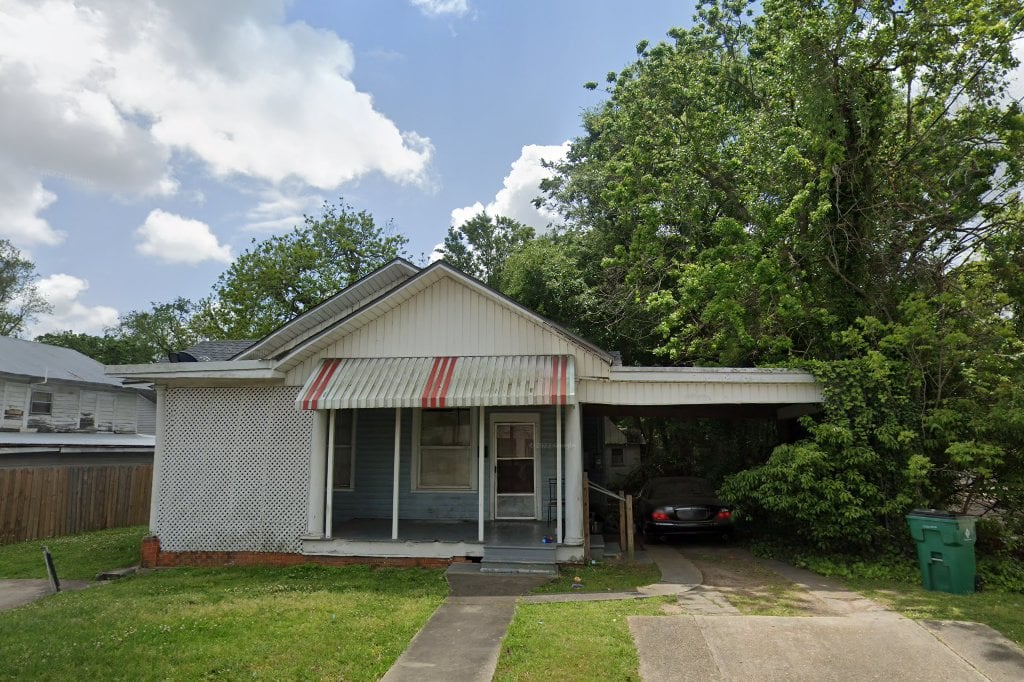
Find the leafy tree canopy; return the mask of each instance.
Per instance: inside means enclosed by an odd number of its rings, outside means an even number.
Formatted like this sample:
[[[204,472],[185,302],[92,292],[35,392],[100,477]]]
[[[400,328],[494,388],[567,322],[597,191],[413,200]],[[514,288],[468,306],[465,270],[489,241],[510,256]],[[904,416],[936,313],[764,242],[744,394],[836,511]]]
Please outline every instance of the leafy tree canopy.
[[[49,311],[50,307],[41,296],[35,286],[35,265],[22,255],[8,240],[0,239],[0,336],[14,336],[24,331],[26,323],[32,320],[35,315]]]
[[[533,239],[535,234],[533,228],[508,217],[500,216],[492,217],[483,212],[457,227],[453,226],[449,228],[440,252],[445,260],[461,270],[493,287],[499,284],[508,259]]]
[[[369,213],[356,210],[346,204],[333,205],[325,202],[321,216],[316,218],[306,215],[304,225],[285,235],[275,236],[252,244],[217,280],[209,297],[200,302],[194,327],[201,336],[213,339],[236,339],[259,338],[397,257],[405,256],[406,237],[394,233],[390,224],[380,228]]]

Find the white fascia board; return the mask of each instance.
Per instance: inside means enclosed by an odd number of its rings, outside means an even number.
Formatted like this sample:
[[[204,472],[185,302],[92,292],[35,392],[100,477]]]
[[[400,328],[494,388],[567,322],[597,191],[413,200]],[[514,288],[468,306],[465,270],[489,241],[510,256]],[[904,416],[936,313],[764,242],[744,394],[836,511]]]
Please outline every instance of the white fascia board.
[[[611,367],[609,379],[613,381],[646,382],[653,383],[733,383],[756,384],[812,384],[817,382],[812,374],[806,371],[781,368],[728,368],[686,367]]]
[[[106,367],[106,374],[134,380],[142,380],[158,383],[168,380],[185,379],[242,380],[262,380],[266,381],[283,380],[286,374],[275,369],[275,362],[268,360],[236,360],[211,362],[159,363],[136,365],[114,365]]]

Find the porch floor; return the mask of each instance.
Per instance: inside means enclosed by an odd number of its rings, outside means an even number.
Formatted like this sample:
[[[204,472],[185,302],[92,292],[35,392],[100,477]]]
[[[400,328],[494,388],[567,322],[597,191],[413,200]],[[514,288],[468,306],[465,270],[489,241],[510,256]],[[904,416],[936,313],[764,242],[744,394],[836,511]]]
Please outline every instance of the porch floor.
[[[478,525],[476,521],[398,520],[398,542],[447,542],[478,543]],[[555,538],[556,530],[554,522],[532,521],[501,521],[485,521],[483,545],[500,546],[530,546],[540,544],[545,535]],[[333,539],[382,542],[391,541],[392,519],[350,519],[336,522],[332,526]]]

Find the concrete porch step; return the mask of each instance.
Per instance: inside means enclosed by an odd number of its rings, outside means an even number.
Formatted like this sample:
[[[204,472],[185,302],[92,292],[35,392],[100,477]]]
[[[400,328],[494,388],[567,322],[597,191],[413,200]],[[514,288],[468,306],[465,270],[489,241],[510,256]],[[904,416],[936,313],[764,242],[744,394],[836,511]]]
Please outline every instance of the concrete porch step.
[[[606,557],[605,542],[603,538],[600,534],[594,534],[590,536],[590,556],[592,560],[599,561],[603,560]]]
[[[556,564],[556,547],[555,543],[547,544],[541,544],[535,545],[489,545],[484,547],[482,564],[497,563]]]
[[[493,561],[488,563],[481,562],[479,570],[481,574],[493,574],[538,575],[553,576],[557,575],[557,566],[553,563],[500,562]]]

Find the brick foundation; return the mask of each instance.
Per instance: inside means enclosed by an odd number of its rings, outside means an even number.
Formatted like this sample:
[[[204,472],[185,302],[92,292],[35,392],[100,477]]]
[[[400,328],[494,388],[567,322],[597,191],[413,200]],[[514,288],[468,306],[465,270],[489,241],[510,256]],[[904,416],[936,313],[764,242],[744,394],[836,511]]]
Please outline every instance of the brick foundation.
[[[142,566],[146,568],[187,566],[196,567],[253,566],[283,567],[310,563],[329,566],[360,565],[369,565],[383,567],[407,567],[446,568],[454,560],[434,558],[390,557],[345,557],[308,555],[288,553],[258,552],[226,552],[210,551],[188,552],[171,552],[160,550],[159,537],[149,536],[142,540]]]

